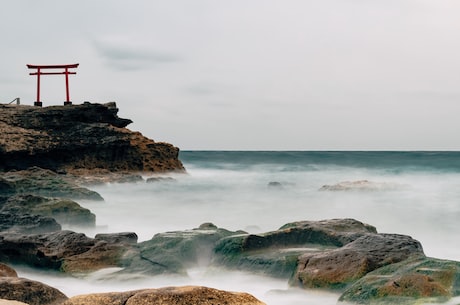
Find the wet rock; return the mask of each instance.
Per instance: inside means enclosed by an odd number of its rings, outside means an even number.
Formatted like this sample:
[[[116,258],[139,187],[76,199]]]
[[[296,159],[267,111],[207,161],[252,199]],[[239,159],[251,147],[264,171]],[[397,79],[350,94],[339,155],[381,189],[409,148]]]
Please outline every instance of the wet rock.
[[[245,269],[268,275],[285,278],[291,277],[297,266],[297,258],[303,253],[321,253],[325,250],[338,248],[362,236],[377,231],[374,227],[362,223],[353,219],[330,219],[332,220],[294,222],[282,226],[279,230],[262,234],[242,234],[221,239],[215,246],[213,264],[221,264],[234,269]]]
[[[125,272],[131,272],[149,274],[160,274],[165,273],[185,275],[188,267],[199,265],[208,265],[211,259],[212,252],[216,242],[224,237],[241,233],[226,230],[209,223],[205,223],[198,228],[190,230],[169,232],[156,234],[152,239],[138,244],[137,251],[133,251],[125,255],[124,265],[126,269]]]
[[[45,284],[35,281],[23,278],[11,277],[0,277],[0,299],[16,300],[31,305],[56,305],[68,299],[63,293],[56,289]]]
[[[119,233],[99,234],[94,235],[96,240],[101,240],[105,241],[109,243],[118,244],[118,243],[125,244],[137,244],[138,238],[137,234],[133,232],[123,232]]]
[[[7,265],[0,263],[0,277],[18,277],[17,272],[12,268]]]
[[[69,176],[57,174],[57,173],[50,170],[44,169],[37,167],[33,167],[26,170],[15,171],[11,171],[4,173],[0,173],[0,186],[2,181],[9,184],[5,195],[24,194],[33,194],[38,196],[67,198],[72,199],[97,200],[104,200],[98,193],[80,186]]]
[[[37,215],[46,217],[50,217],[56,220],[59,224],[64,225],[95,226],[95,220],[96,216],[87,209],[82,207],[74,201],[66,199],[49,198],[33,195],[17,195],[11,197],[5,202],[0,210],[2,212],[7,212],[18,215],[27,215],[25,214]]]
[[[358,280],[368,273],[381,267],[403,261],[411,257],[418,256],[424,256],[422,247],[419,242],[406,235],[388,234],[367,234],[351,242],[340,248],[318,253],[310,253],[300,256],[296,273],[291,280],[291,285],[299,285],[305,288],[318,288],[341,289]]]
[[[27,214],[17,214],[13,212],[3,211],[0,214],[0,232],[16,233],[29,234],[35,234],[51,232],[61,230],[61,225],[53,218],[44,216]]]
[[[373,182],[366,180],[359,180],[357,181],[345,181],[332,185],[323,185],[320,189],[320,191],[382,191],[397,190],[403,188],[403,186],[398,184],[391,183],[387,183]]]
[[[267,186],[270,188],[275,189],[282,189],[283,187],[282,183],[276,181],[272,181],[270,182],[269,182]]]
[[[126,128],[132,121],[128,119],[122,119],[117,116],[118,110],[115,103],[99,104],[85,103],[81,105],[41,107],[8,105],[0,105],[0,171],[22,170],[35,166],[56,171],[64,171],[68,173],[80,169],[91,170],[106,169],[112,172],[128,171],[133,172],[149,172],[184,171],[184,167],[178,158],[179,149],[170,144],[156,142]]]
[[[153,304],[176,305],[186,305],[190,304],[211,305],[262,305],[266,304],[257,299],[253,296],[247,293],[224,291],[206,287],[196,286],[185,286],[183,287],[169,287],[157,289],[148,289],[128,292],[95,294],[76,296],[65,301],[62,305],[85,305],[89,304],[96,305],[105,305],[109,304],[114,305],[140,305]]]
[[[174,178],[170,177],[149,177],[151,178],[147,178],[146,182],[149,183],[166,182],[175,182],[176,180]]]
[[[114,267],[120,267],[122,255],[130,248],[125,244],[112,244],[105,241],[98,240],[88,237],[83,234],[70,231],[58,231],[53,233],[28,235],[16,234],[3,234],[0,238],[0,261],[27,265],[32,267],[63,271],[69,273],[92,272],[103,268]]]
[[[410,305],[430,303],[443,303],[452,298],[460,295],[460,262],[422,257],[415,257],[405,261],[385,266],[367,274],[344,291],[339,300],[343,302],[363,304],[393,304]]]

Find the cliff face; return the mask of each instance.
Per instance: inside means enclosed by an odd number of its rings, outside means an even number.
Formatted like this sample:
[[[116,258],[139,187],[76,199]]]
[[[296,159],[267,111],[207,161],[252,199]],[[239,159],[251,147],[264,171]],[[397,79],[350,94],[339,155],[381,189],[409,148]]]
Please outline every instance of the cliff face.
[[[122,119],[117,116],[118,110],[115,103],[99,104],[85,103],[81,105],[40,107],[12,105],[0,105],[0,171],[6,171],[14,169],[24,169],[35,166],[58,171],[63,170],[71,172],[98,170],[139,172],[152,172],[183,171],[184,167],[178,157],[179,149],[168,143],[158,143],[126,128],[132,121],[128,119]]]

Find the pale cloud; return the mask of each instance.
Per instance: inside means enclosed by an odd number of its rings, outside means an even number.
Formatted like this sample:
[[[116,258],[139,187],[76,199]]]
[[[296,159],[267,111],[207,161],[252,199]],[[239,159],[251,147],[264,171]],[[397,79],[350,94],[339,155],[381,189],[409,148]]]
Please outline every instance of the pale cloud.
[[[92,45],[101,59],[111,69],[115,69],[123,71],[134,71],[154,68],[155,66],[160,65],[175,63],[182,61],[183,59],[179,56],[171,52],[167,52],[155,50],[148,46],[137,45],[128,40],[118,43],[101,41],[93,41]]]

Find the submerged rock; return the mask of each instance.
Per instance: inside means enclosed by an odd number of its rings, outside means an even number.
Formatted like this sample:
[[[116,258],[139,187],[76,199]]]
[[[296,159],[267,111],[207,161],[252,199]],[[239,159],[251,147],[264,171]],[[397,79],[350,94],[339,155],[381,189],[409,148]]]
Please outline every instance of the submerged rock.
[[[336,184],[330,185],[323,185],[320,189],[320,191],[384,191],[397,190],[403,188],[403,186],[398,184],[393,183],[381,182],[374,182],[366,180],[358,180],[356,181],[346,181],[340,182]]]
[[[83,295],[73,297],[61,304],[64,305],[85,305],[89,304],[96,305],[116,304],[137,305],[155,304],[174,305],[187,305],[191,304],[210,305],[262,305],[266,304],[257,299],[253,296],[247,293],[225,291],[201,286],[185,286],[181,287],[170,287],[155,289],[147,289],[134,291],[115,293],[107,293]]]
[[[113,172],[127,171],[134,172],[160,172],[178,170],[183,172],[184,168],[178,157],[179,150],[171,144],[156,142],[126,128],[132,121],[128,119],[122,119],[117,116],[118,110],[115,103],[99,104],[85,103],[81,105],[40,107],[18,105],[0,105],[0,171],[22,170],[35,166],[56,171],[63,171],[70,172],[83,169],[88,171],[102,169],[106,169]]]

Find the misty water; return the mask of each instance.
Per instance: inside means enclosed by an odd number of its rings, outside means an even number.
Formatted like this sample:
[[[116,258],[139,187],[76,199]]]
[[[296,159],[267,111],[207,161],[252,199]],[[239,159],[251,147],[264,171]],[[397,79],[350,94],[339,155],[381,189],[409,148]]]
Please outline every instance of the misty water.
[[[187,174],[172,174],[167,176],[173,178],[150,183],[108,184],[91,187],[105,198],[105,202],[80,202],[97,215],[97,229],[78,229],[90,236],[99,233],[132,231],[137,233],[140,241],[149,240],[154,234],[169,231],[193,229],[206,222],[211,222],[221,228],[259,233],[274,230],[289,222],[304,220],[317,220],[335,218],[352,218],[375,226],[380,233],[392,233],[407,234],[420,241],[427,256],[460,261],[459,217],[460,213],[460,153],[419,153],[285,152],[181,152],[181,158],[187,170]],[[59,289],[68,296],[107,291],[123,291],[142,288],[156,288],[174,285],[202,285],[225,290],[249,292],[268,304],[337,304],[338,294],[314,290],[302,290],[288,287],[287,281],[253,274],[242,271],[228,271],[203,264],[189,270],[188,276],[116,277],[109,276],[115,269],[103,270],[83,277],[72,277],[22,268],[18,269],[19,275],[44,282]],[[344,181],[354,181],[367,180],[377,187],[369,190],[321,191],[322,185],[331,185]],[[269,187],[269,182],[279,182],[282,187]]]

